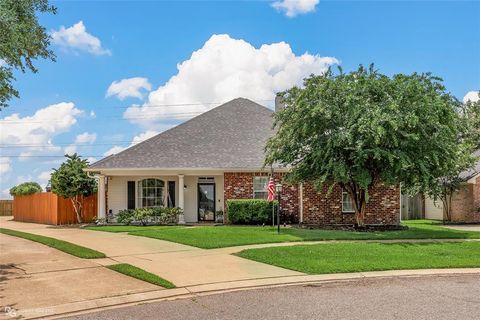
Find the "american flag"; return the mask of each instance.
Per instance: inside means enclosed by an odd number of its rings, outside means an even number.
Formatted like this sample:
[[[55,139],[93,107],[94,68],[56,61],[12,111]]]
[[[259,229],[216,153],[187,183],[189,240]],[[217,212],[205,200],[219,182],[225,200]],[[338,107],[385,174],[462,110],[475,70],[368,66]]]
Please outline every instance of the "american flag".
[[[267,185],[267,191],[268,195],[267,196],[267,200],[271,202],[272,201],[274,201],[275,197],[275,185],[273,177],[270,177],[269,181]]]

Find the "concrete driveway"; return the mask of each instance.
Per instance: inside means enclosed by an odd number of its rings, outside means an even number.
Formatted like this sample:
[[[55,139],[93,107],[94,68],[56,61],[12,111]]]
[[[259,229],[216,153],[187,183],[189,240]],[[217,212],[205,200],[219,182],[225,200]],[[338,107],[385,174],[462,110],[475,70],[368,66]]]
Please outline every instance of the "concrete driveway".
[[[37,317],[50,313],[49,308],[58,305],[114,296],[125,295],[162,289],[162,288],[121,274],[110,270],[91,260],[81,259],[37,243],[19,238],[0,234],[0,304],[4,312],[6,308],[24,316]]]
[[[467,231],[475,231],[480,232],[480,224],[466,224],[464,225],[447,225],[443,227],[456,230]]]
[[[158,275],[172,282],[178,287],[192,286],[224,282],[304,275],[302,273],[281,268],[245,259],[231,255],[229,251],[217,250],[207,250],[171,242],[150,238],[134,236],[123,233],[113,233],[65,227],[56,227],[38,224],[11,221],[11,218],[0,217],[1,227],[42,235],[67,241],[105,253],[109,259],[104,260],[106,264],[121,263],[128,263]]]

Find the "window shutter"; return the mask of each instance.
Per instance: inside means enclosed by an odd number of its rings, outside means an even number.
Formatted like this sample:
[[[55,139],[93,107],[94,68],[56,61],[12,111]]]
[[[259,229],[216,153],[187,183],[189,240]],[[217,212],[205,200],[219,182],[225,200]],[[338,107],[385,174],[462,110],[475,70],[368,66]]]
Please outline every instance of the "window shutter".
[[[167,206],[170,207],[175,207],[175,200],[176,194],[175,185],[175,181],[168,181],[168,193]]]
[[[127,209],[135,209],[135,181],[128,181],[127,184],[127,190],[128,188],[127,197]]]

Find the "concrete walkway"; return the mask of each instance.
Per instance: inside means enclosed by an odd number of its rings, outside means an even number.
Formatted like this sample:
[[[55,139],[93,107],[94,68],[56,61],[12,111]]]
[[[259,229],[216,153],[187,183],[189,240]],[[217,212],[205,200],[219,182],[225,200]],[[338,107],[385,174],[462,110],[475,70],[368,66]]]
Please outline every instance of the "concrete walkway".
[[[73,228],[61,228],[38,224],[11,221],[11,217],[0,217],[0,227],[56,238],[90,248],[105,253],[109,259],[102,259],[102,264],[128,263],[158,275],[172,282],[178,287],[192,286],[222,282],[302,275],[302,273],[248,260],[231,255],[229,251],[213,250],[207,250],[167,241],[129,235],[124,233],[112,233]]]

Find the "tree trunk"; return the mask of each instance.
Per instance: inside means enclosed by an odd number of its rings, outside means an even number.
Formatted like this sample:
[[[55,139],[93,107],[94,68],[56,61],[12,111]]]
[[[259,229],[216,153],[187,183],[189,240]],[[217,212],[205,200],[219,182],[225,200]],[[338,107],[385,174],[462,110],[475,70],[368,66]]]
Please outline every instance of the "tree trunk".
[[[360,189],[358,192],[356,187],[354,187],[344,186],[345,191],[346,190],[350,197],[352,201],[354,206],[355,212],[356,225],[361,227],[365,226],[366,201],[365,190]]]
[[[81,201],[78,200],[78,196],[74,196],[76,197],[71,198],[72,204],[74,208],[76,215],[78,224],[83,222],[82,217],[82,205]]]
[[[444,222],[447,221],[451,221],[451,217],[452,203],[453,192],[448,192],[442,196],[443,210],[443,218]]]

